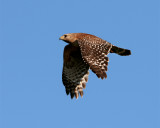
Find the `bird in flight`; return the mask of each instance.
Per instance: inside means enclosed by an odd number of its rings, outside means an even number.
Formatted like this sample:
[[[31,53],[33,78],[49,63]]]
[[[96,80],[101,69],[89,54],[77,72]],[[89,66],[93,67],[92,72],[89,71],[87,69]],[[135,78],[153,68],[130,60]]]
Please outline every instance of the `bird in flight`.
[[[113,45],[105,40],[93,35],[84,33],[68,33],[70,34],[65,34],[58,39],[65,41],[69,44],[64,47],[63,61],[63,65],[62,80],[66,90],[66,94],[68,95],[70,94],[72,100],[75,96],[77,100],[79,96],[83,97],[83,89],[86,88],[86,84],[88,80],[89,70],[90,68],[97,76],[97,77],[102,79],[107,78],[107,74],[106,73],[109,60],[110,59],[106,56],[110,53],[115,53],[121,56],[126,56],[131,55],[131,51],[127,49],[121,48],[118,47]]]

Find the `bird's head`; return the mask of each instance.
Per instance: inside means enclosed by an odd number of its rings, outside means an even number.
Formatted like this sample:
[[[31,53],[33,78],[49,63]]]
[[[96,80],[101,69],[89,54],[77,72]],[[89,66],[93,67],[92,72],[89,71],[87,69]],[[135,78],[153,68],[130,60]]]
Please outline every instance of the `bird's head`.
[[[74,43],[76,40],[76,33],[68,33],[70,34],[65,34],[59,38],[59,39],[64,41],[68,43]]]

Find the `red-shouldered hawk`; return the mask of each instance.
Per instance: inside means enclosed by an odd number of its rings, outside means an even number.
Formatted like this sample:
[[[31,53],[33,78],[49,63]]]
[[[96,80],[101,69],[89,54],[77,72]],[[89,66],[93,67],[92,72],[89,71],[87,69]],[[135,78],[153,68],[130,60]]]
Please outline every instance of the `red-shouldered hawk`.
[[[89,69],[91,69],[97,76],[99,78],[104,79],[102,78],[107,78],[107,74],[106,73],[109,60],[107,56],[108,53],[115,53],[119,55],[124,56],[131,55],[131,51],[130,50],[117,47],[106,41],[96,36],[84,33],[68,33],[70,34],[65,34],[59,38],[62,40],[70,44],[64,48],[64,60],[63,67],[62,80],[64,85],[66,89],[66,93],[71,95],[71,98],[76,97],[77,100],[80,93],[81,97],[83,96],[83,90],[86,86],[86,82],[88,81]]]

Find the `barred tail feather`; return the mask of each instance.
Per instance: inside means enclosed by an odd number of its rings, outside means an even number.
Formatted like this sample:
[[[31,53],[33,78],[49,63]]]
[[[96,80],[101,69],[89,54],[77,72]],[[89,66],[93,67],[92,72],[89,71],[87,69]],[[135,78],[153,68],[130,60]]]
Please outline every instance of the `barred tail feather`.
[[[116,46],[113,45],[111,49],[110,53],[115,53],[122,56],[127,56],[131,55],[131,51],[127,49],[120,48]]]

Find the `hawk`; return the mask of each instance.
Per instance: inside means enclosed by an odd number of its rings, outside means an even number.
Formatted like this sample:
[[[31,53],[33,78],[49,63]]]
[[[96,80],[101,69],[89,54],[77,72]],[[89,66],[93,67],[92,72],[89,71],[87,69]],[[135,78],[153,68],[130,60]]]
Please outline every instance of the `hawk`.
[[[118,47],[113,45],[105,40],[93,35],[84,33],[68,33],[70,34],[65,34],[59,38],[62,40],[68,43],[68,45],[64,47],[63,64],[62,80],[66,90],[66,95],[70,94],[72,100],[75,96],[77,100],[79,96],[79,93],[82,98],[83,96],[83,90],[86,86],[87,80],[88,82],[89,69],[91,69],[97,76],[97,77],[102,79],[107,78],[107,74],[106,73],[109,60],[108,56],[107,58],[108,53],[115,53],[122,56],[126,56],[131,55],[131,51],[127,49],[120,48]]]

